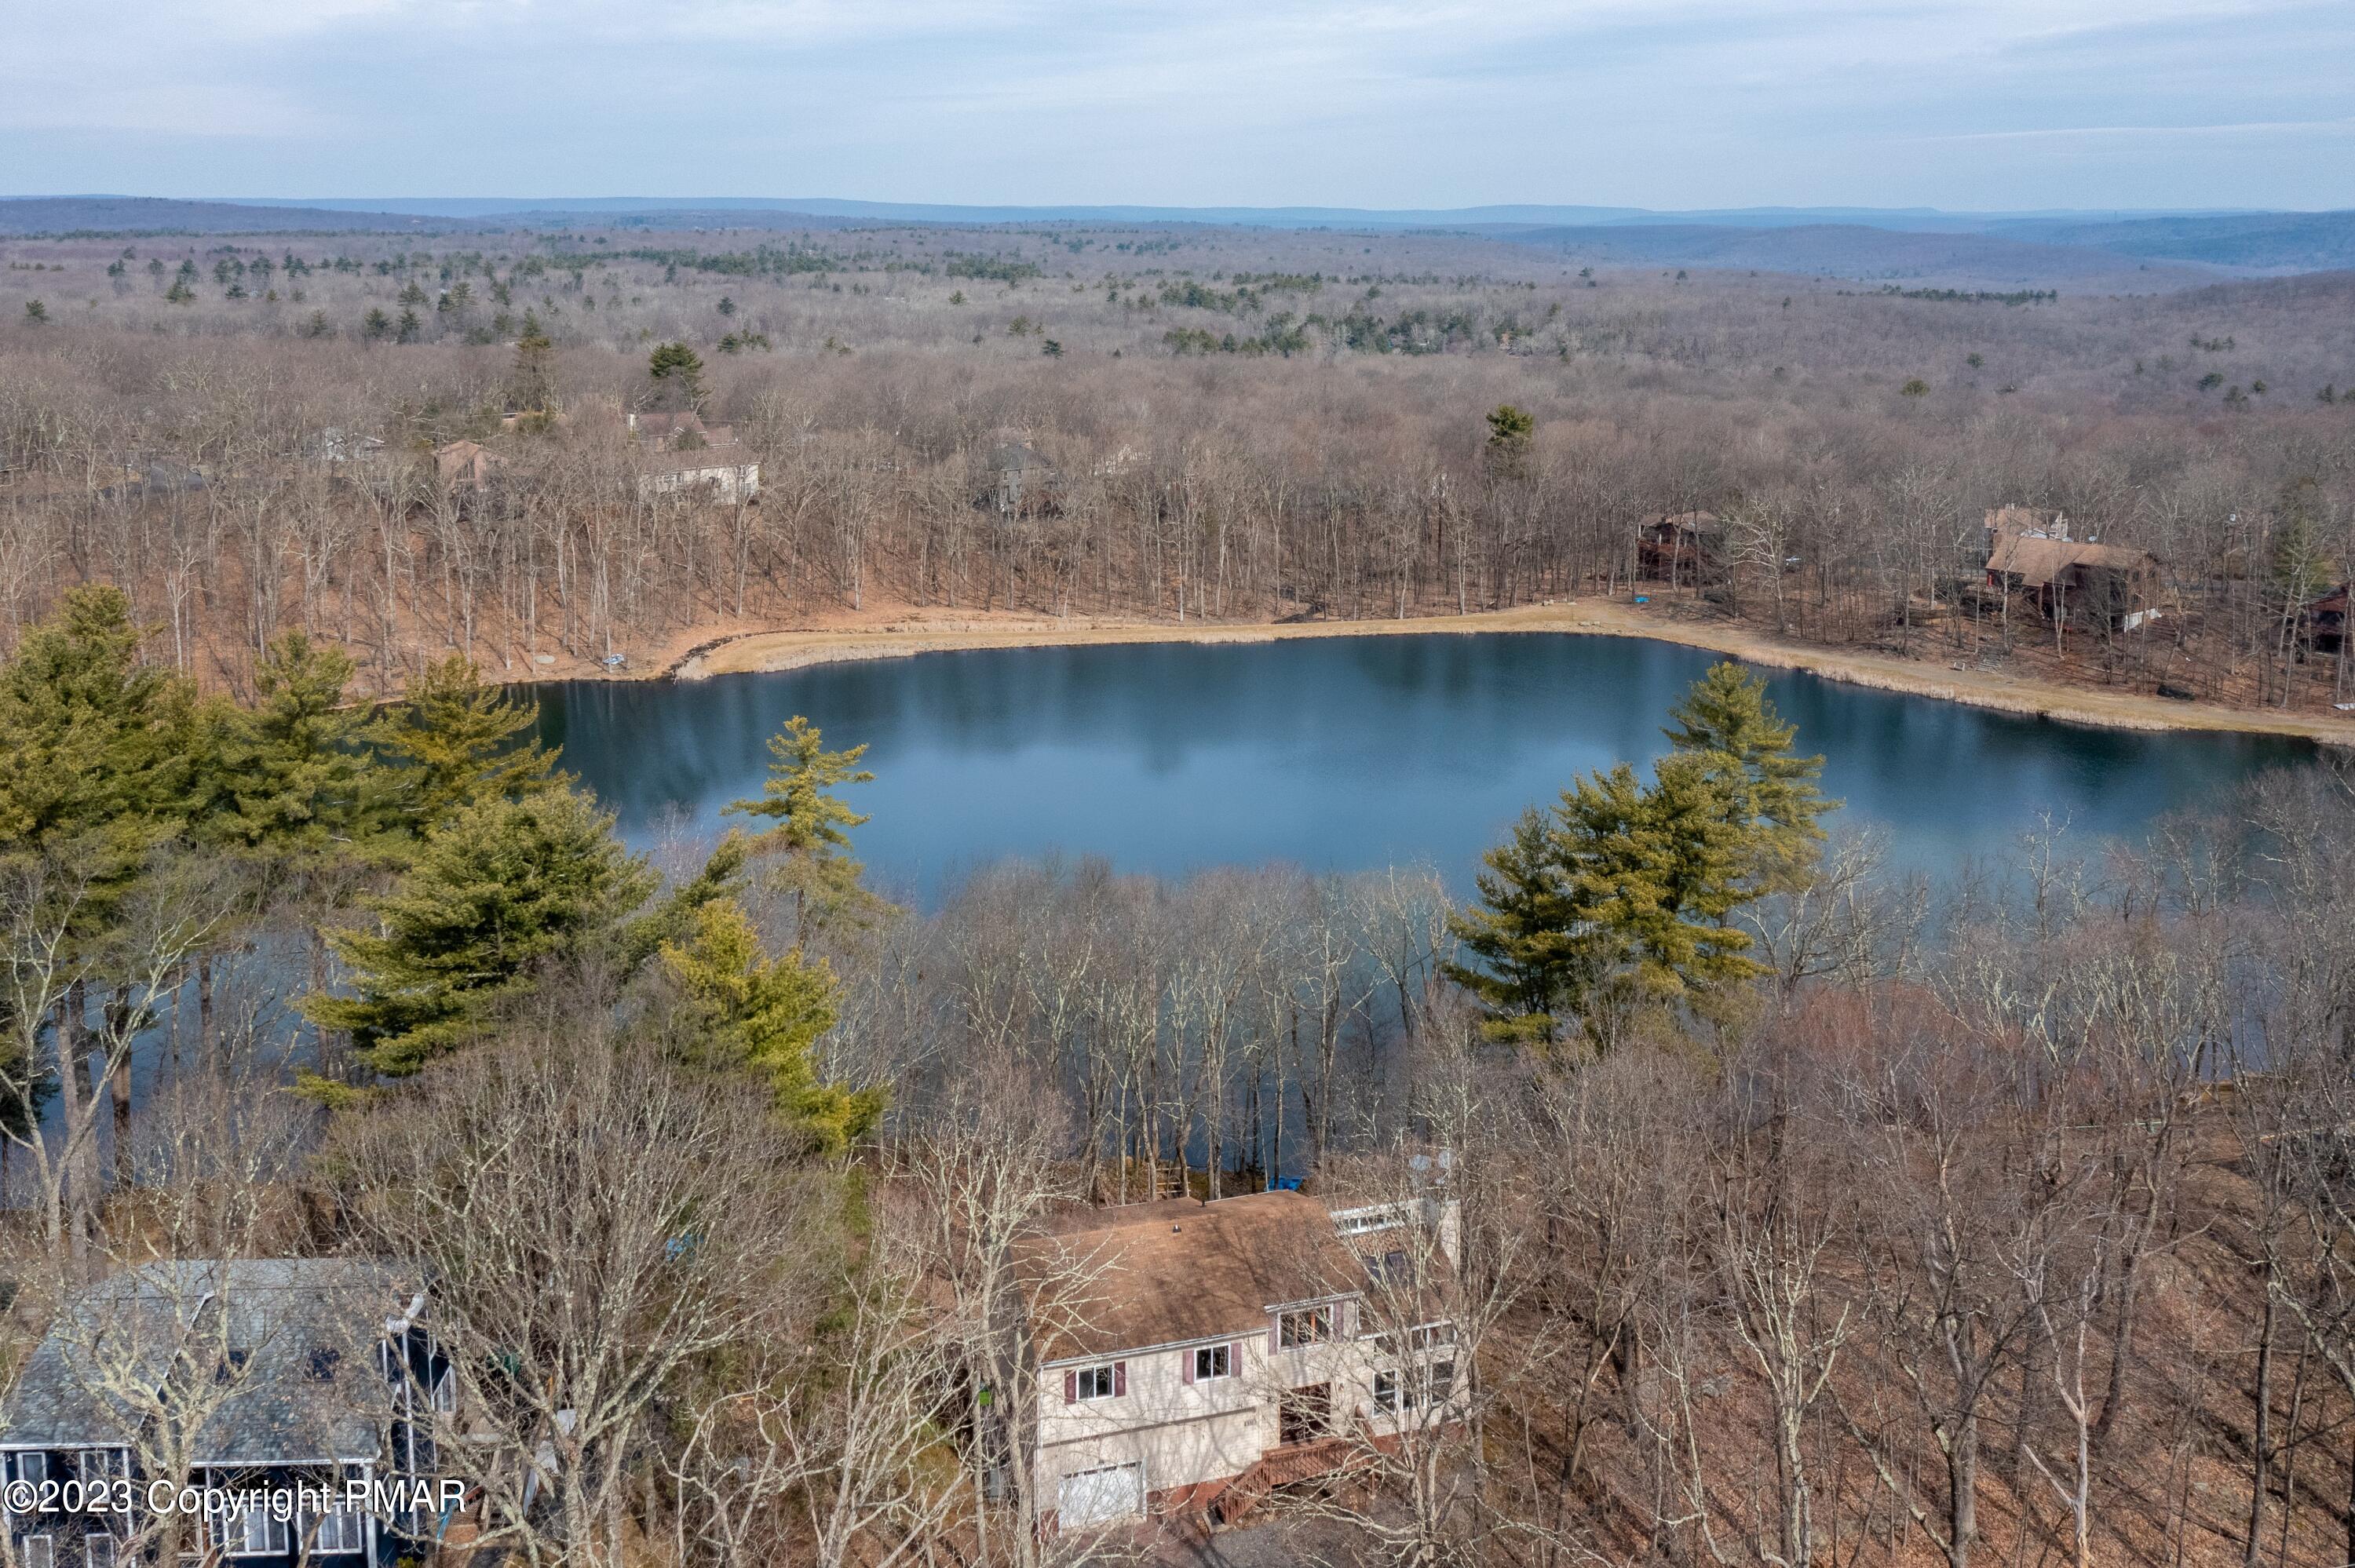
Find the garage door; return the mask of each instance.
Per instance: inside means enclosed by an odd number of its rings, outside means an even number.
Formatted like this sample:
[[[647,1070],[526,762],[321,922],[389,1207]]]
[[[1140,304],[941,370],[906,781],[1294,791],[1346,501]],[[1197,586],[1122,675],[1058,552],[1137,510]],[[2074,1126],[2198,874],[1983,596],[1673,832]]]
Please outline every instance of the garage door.
[[[1141,1465],[1128,1464],[1069,1474],[1060,1481],[1059,1522],[1064,1528],[1082,1528],[1140,1515],[1144,1510],[1144,1494]]]

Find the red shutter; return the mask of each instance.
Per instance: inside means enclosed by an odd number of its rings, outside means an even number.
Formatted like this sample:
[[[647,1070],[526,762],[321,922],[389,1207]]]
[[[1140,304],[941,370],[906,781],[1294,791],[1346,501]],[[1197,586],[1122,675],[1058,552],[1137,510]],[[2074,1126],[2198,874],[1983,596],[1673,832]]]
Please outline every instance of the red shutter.
[[[1242,1374],[1245,1342],[1239,1340],[1232,1343],[1230,1349],[1230,1375],[1239,1377]]]
[[[1183,1383],[1190,1385],[1196,1382],[1196,1370],[1197,1351],[1191,1349],[1181,1351],[1181,1377]]]
[[[1270,1318],[1268,1335],[1268,1351],[1272,1357],[1281,1350],[1280,1338],[1280,1315],[1272,1314]]]
[[[1115,1397],[1124,1396],[1126,1393],[1126,1364],[1124,1360],[1114,1362],[1114,1393]]]
[[[1077,1375],[1075,1370],[1067,1370],[1064,1380],[1064,1401],[1067,1405],[1077,1402]]]

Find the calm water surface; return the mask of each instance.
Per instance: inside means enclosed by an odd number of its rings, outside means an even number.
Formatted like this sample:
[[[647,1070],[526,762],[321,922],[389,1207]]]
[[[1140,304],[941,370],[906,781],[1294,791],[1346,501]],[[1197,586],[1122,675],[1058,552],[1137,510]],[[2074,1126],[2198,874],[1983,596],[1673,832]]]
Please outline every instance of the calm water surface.
[[[873,821],[858,833],[858,852],[886,885],[929,896],[959,870],[1010,854],[1101,853],[1122,868],[1176,873],[1210,864],[1282,860],[1337,871],[1428,860],[1458,887],[1525,804],[1550,798],[1578,772],[1659,755],[1666,709],[1713,659],[1705,652],[1637,639],[1491,633],[1314,639],[1241,646],[1149,645],[952,652],[679,683],[541,685],[541,733],[643,844],[673,821],[712,829],[728,800],[759,792],[769,737],[797,712],[822,726],[831,747],[866,742],[877,781],[845,792]],[[1807,749],[1826,755],[1825,789],[1847,801],[1845,817],[1886,824],[1902,863],[1944,873],[1964,853],[2005,854],[2041,810],[2069,821],[2073,835],[2136,835],[2162,813],[2219,807],[2254,772],[2313,760],[2313,745],[2268,736],[2101,731],[1769,672],[1771,696]]]

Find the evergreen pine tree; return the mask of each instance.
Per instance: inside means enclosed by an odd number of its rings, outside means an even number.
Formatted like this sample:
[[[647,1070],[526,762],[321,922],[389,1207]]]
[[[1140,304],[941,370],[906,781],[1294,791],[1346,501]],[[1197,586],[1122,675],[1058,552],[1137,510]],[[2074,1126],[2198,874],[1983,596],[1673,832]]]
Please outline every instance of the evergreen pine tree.
[[[131,621],[128,598],[113,586],[91,585],[69,589],[56,612],[24,633],[15,656],[0,665],[0,848],[42,848],[72,842],[80,854],[101,856],[101,878],[126,875],[153,846],[175,832],[189,810],[194,699],[186,682],[139,660],[142,635]]]
[[[227,812],[214,820],[213,832],[229,842],[290,863],[312,863],[367,855],[381,848],[381,836],[389,825],[387,784],[368,747],[375,724],[368,710],[345,703],[354,662],[340,649],[313,642],[298,630],[273,641],[256,673],[257,707],[247,713],[215,711],[219,751],[216,788],[226,797]]]
[[[1714,664],[1669,712],[1678,724],[1665,732],[1677,753],[1700,759],[1711,780],[1723,791],[1733,821],[1750,835],[1746,874],[1753,893],[1788,892],[1805,885],[1826,835],[1819,820],[1841,803],[1823,796],[1817,786],[1825,758],[1793,755],[1796,726],[1783,721],[1765,694],[1765,682],[1729,661]]]
[[[353,996],[314,993],[304,1000],[304,1012],[320,1027],[348,1031],[357,1052],[380,1074],[405,1076],[460,1047],[497,1002],[527,987],[538,963],[580,953],[617,927],[653,891],[656,878],[642,859],[624,851],[611,832],[612,818],[570,787],[551,787],[514,800],[496,795],[475,801],[430,836],[389,895],[365,901],[379,919],[379,932],[330,932],[329,945],[353,973]]]
[[[689,1057],[709,1067],[756,1073],[769,1084],[781,1117],[825,1153],[833,1154],[871,1130],[884,1105],[880,1089],[856,1092],[820,1080],[813,1057],[813,1045],[837,1020],[837,979],[824,960],[809,961],[798,948],[775,962],[764,957],[752,924],[734,899],[719,899],[701,906],[685,943],[665,943],[659,951],[663,967],[680,994]]]
[[[1822,759],[1791,758],[1792,731],[1764,701],[1763,685],[1727,663],[1714,668],[1672,711],[1680,723],[1648,787],[1627,763],[1573,782],[1549,813],[1525,813],[1508,842],[1487,854],[1477,904],[1454,916],[1453,927],[1474,961],[1453,970],[1482,1003],[1492,1038],[1556,1044],[1581,1027],[1594,1045],[1607,1043],[1602,1022],[1633,1008],[1678,1007],[1721,1015],[1742,983],[1763,972],[1730,916],[1756,898],[1802,885],[1822,835],[1817,817],[1833,807],[1813,787]]]
[[[538,706],[483,680],[476,665],[462,654],[453,653],[428,667],[410,685],[405,701],[389,708],[374,733],[380,752],[406,765],[405,807],[421,831],[429,831],[462,808],[492,797],[515,798],[559,781],[554,771],[555,756],[537,740],[517,740],[537,723]]]
[[[844,784],[870,782],[874,775],[855,766],[868,748],[863,745],[835,753],[823,749],[821,731],[799,715],[769,742],[773,758],[762,797],[730,801],[725,811],[774,820],[777,825],[757,832],[747,844],[751,853],[778,854],[777,877],[795,900],[795,945],[804,945],[814,932],[837,920],[862,925],[890,906],[861,885],[862,864],[848,856],[848,829],[864,824],[868,818],[854,812],[831,791]]]
[[[1451,930],[1477,963],[1449,965],[1449,975],[1477,997],[1488,1017],[1483,1030],[1493,1039],[1526,1044],[1553,1044],[1580,1015],[1596,975],[1591,944],[1582,940],[1558,853],[1553,818],[1533,806],[1520,816],[1507,842],[1484,854],[1484,870],[1476,875],[1479,903],[1450,916]]]

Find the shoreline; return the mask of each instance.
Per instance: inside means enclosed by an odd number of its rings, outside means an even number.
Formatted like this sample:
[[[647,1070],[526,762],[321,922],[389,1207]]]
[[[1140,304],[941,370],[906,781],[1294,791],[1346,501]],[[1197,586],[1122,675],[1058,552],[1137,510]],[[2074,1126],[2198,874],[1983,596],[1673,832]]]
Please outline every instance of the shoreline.
[[[1581,599],[1470,614],[1400,620],[1186,624],[1100,619],[995,618],[911,615],[872,629],[826,628],[748,631],[699,643],[645,679],[699,680],[725,674],[783,672],[820,664],[988,649],[1161,643],[1257,644],[1290,639],[1508,632],[1636,637],[1700,648],[1763,666],[1792,670],[1861,687],[1956,702],[1991,710],[2111,729],[2240,733],[2304,738],[2328,745],[2355,747],[2355,714],[2341,719],[2305,714],[2270,714],[2200,702],[2177,702],[2145,694],[2069,685],[1983,670],[1956,670],[1883,654],[1819,649],[1784,642],[1739,626],[1674,622],[1609,599]]]

